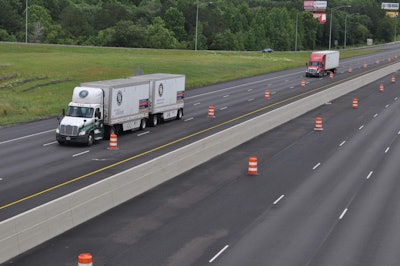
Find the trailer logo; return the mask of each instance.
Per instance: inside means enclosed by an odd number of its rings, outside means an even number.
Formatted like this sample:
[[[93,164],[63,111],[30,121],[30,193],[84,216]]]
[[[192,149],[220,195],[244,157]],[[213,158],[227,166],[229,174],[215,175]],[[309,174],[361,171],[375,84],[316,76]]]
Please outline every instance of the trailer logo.
[[[83,90],[79,92],[79,96],[80,98],[84,98],[88,96],[88,94],[89,94],[87,90]]]
[[[160,97],[163,95],[164,87],[163,89],[163,85],[161,82],[158,89],[158,93]]]
[[[122,101],[123,98],[122,93],[121,91],[118,91],[116,100],[117,100],[118,105],[121,105]]]

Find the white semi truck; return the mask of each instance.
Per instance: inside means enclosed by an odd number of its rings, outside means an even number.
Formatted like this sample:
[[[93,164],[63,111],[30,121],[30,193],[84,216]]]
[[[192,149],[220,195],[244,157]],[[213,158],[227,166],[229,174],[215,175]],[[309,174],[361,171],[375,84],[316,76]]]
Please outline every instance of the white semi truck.
[[[159,122],[170,119],[180,119],[183,115],[185,84],[185,75],[159,73],[132,77],[128,78],[108,80],[84,83],[74,89],[72,99],[63,115],[56,130],[56,139],[61,144],[72,142],[85,144],[90,146],[97,140],[108,139],[111,133],[117,133],[124,131],[138,129],[144,129],[147,125],[156,126]]]

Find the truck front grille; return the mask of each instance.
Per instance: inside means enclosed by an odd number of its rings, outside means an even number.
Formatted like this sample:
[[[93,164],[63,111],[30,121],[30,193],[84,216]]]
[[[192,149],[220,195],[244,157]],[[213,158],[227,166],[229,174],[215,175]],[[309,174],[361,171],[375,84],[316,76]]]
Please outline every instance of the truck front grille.
[[[308,72],[311,73],[316,73],[316,69],[308,69]]]
[[[61,125],[60,130],[60,134],[68,136],[77,136],[78,134],[78,128],[77,126],[65,125]]]

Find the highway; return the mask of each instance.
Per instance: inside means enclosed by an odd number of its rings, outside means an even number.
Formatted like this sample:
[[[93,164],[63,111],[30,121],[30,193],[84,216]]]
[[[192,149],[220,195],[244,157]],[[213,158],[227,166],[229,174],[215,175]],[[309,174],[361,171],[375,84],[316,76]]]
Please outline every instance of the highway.
[[[390,229],[397,222],[394,202],[382,210],[382,204],[397,196],[382,188],[395,188],[396,163],[391,162],[397,157],[399,124],[397,120],[399,89],[386,78],[384,94],[378,92],[378,84],[373,84],[332,102],[251,141],[146,193],[115,209],[13,260],[14,265],[38,265],[59,260],[61,265],[75,265],[77,253],[90,251],[94,256],[96,265],[150,265],[204,265],[211,263],[222,265],[325,265],[337,261],[334,265],[351,265],[364,259],[366,249],[371,254],[366,264],[377,265],[371,258],[382,258],[377,262],[397,259],[394,249],[373,249],[382,242],[395,243],[397,239]],[[126,168],[176,147],[176,143],[158,149],[154,148],[177,139],[180,146],[257,114],[242,116],[265,106],[263,95],[266,81],[273,90],[271,105],[284,103],[294,95],[322,87],[332,82],[327,76],[323,79],[310,79],[306,89],[299,87],[302,71],[295,70],[242,81],[244,85],[219,84],[217,88],[208,88],[188,93],[184,120],[170,122],[160,126],[168,132],[168,137],[159,127],[143,132],[134,132],[121,136],[118,151],[109,151],[105,142],[89,147],[62,147],[55,145],[51,120],[2,129],[0,144],[9,161],[1,161],[2,175],[5,171],[0,203],[17,202],[2,209],[2,213],[11,214],[54,197],[88,183]],[[82,171],[90,173],[102,167],[106,169],[53,190],[44,192],[19,202],[21,195],[31,195],[75,177]],[[246,176],[248,155],[256,155],[260,159],[258,176]],[[315,116],[324,116],[324,131],[318,132],[313,130]],[[217,107],[216,119],[207,119],[207,106],[211,103]],[[355,110],[350,107],[351,99],[356,96],[360,99],[360,108]],[[381,235],[370,229],[387,222],[389,227],[381,226]],[[368,69],[353,67],[353,76]],[[344,78],[350,75],[344,71],[336,76]],[[48,122],[48,130],[34,131],[34,127],[43,129]],[[383,214],[369,219],[371,212]],[[23,176],[10,183],[11,176]],[[24,190],[28,181],[34,184]],[[22,192],[9,199],[15,191]],[[370,246],[363,238],[370,239]],[[150,153],[144,153],[150,149],[156,149]],[[134,158],[132,154],[144,154]],[[364,201],[372,201],[366,207]],[[128,158],[122,165],[117,163]],[[283,75],[288,77],[283,83]],[[46,177],[54,177],[51,182]],[[115,166],[107,168],[112,162]]]
[[[58,146],[53,133],[58,123],[56,118],[10,127],[0,128],[0,178],[0,221],[10,217],[126,169],[228,127],[287,103],[328,87],[344,80],[378,68],[388,63],[388,58],[394,58],[397,50],[389,47],[378,54],[343,60],[336,76],[332,81],[328,78],[318,79],[307,78],[306,88],[301,88],[301,81],[304,77],[304,68],[296,69],[219,84],[186,92],[184,119],[179,121],[172,121],[144,131],[124,134],[118,138],[119,151],[109,151],[107,141],[100,142],[90,148],[82,146]],[[208,119],[207,114],[209,105],[214,105],[216,109],[216,119]],[[264,89],[271,89],[271,99],[267,101],[264,97]],[[347,70],[351,65],[354,70],[351,74]],[[376,64],[376,59],[380,60],[380,64]]]

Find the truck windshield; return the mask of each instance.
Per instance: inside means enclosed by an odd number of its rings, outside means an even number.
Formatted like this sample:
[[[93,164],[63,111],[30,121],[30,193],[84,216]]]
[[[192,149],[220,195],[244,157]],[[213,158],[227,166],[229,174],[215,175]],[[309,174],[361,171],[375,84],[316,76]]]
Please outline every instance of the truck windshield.
[[[93,112],[94,112],[93,108],[87,107],[69,106],[66,114],[67,116],[76,117],[90,118],[93,116]]]
[[[321,62],[314,61],[310,61],[309,64],[309,66],[321,66]]]

